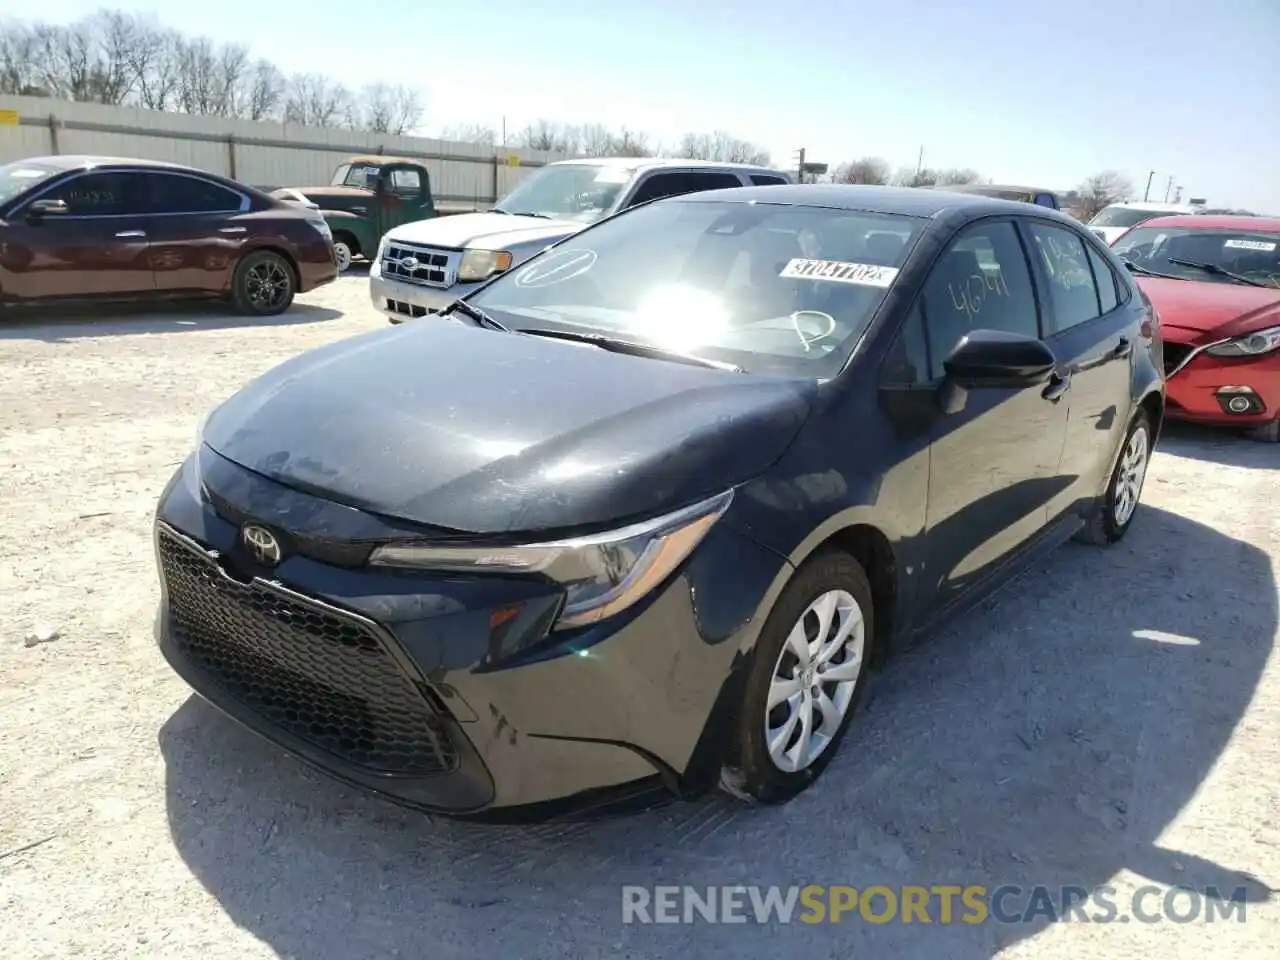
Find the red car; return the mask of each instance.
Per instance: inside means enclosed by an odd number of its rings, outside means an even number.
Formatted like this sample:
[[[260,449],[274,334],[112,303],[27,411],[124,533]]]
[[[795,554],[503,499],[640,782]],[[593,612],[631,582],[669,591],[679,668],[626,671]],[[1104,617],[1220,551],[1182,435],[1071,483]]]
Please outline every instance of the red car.
[[[1194,215],[1161,217],[1135,227],[1116,241],[1112,249],[1135,274],[1161,317],[1167,385],[1167,417],[1211,424],[1246,427],[1257,439],[1280,442],[1280,218]]]

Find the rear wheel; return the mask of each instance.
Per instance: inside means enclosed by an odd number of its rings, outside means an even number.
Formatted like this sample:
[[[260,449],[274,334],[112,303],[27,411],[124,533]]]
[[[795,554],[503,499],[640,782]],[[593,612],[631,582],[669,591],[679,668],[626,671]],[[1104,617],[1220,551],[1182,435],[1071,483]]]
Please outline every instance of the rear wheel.
[[[1131,425],[1109,483],[1106,494],[1096,505],[1089,523],[1077,535],[1078,540],[1099,545],[1107,545],[1118,541],[1127,533],[1138,508],[1151,453],[1151,429],[1149,417],[1145,410],[1140,412]]]
[[[233,301],[238,311],[243,314],[258,316],[270,316],[280,314],[291,306],[296,290],[296,278],[291,264],[280,254],[269,250],[252,252],[243,259],[237,267],[233,281]]]
[[[350,268],[354,255],[359,252],[359,245],[353,236],[347,233],[339,232],[334,235],[333,247],[337,269],[340,274]]]
[[[740,798],[768,803],[783,803],[800,793],[820,776],[837,751],[863,693],[868,674],[873,633],[872,593],[865,571],[853,557],[834,551],[820,554],[803,565],[783,591],[762,630],[747,680],[746,693],[721,780],[722,788]]]

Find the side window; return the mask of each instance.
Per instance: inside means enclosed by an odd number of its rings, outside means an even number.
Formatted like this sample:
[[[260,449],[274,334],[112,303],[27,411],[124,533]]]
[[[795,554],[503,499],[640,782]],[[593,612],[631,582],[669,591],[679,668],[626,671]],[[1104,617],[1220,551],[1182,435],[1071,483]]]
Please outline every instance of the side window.
[[[920,299],[930,346],[930,380],[943,376],[943,362],[963,336],[977,329],[988,329],[1039,337],[1037,304],[1028,265],[1014,225],[1007,221],[989,221],[967,227],[947,248],[925,282]]]
[[[1098,317],[1103,312],[1084,242],[1070,230],[1037,222],[1028,223],[1036,254],[1039,258],[1048,284],[1052,327],[1045,332],[1050,335],[1064,331]]]
[[[1103,257],[1091,247],[1087,247],[1089,259],[1092,266],[1099,297],[1101,313],[1105,314],[1115,309],[1119,301],[1117,280],[1114,272]]]
[[[166,174],[151,174],[146,177],[151,190],[151,210],[156,213],[171,214],[193,214],[234,212],[240,210],[242,205],[241,196],[215,183],[194,177]]]
[[[422,190],[421,174],[419,170],[410,168],[398,168],[391,171],[390,181],[391,191],[397,194],[407,196],[417,196]]]
[[[788,181],[784,177],[770,175],[758,174],[751,174],[750,178],[752,185],[787,185]]]
[[[930,378],[930,366],[923,312],[918,303],[899,331],[882,367],[882,382],[903,385],[914,385],[926,383]]]
[[[94,216],[115,216],[144,213],[144,194],[141,178],[138,174],[129,172],[100,172],[77,176],[41,195],[40,199],[59,199],[66,203],[69,216],[89,217]]]
[[[629,205],[632,206],[658,199],[702,191],[738,187],[742,186],[741,182],[734,174],[710,172],[674,172],[666,173],[660,172],[651,175],[641,184]]]
[[[1042,193],[1035,196],[1034,201],[1037,205],[1044,206],[1053,209],[1058,209],[1058,204],[1052,194]]]

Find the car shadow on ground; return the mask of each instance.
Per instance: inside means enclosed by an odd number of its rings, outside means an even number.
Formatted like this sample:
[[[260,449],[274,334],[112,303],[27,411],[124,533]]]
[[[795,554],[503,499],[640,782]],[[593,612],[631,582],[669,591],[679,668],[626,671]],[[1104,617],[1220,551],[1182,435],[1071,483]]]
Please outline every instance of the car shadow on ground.
[[[1163,424],[1157,447],[1159,451],[1179,457],[1239,467],[1253,468],[1280,469],[1280,444],[1262,442],[1252,439],[1239,431],[1184,422],[1171,421]]]
[[[1185,518],[1147,506],[1124,543],[1108,550],[1065,545],[948,628],[896,657],[877,679],[857,726],[821,782],[785,807],[751,807],[718,795],[616,820],[516,828],[480,826],[422,817],[339,785],[295,762],[192,696],[161,729],[171,838],[193,873],[236,922],[285,957],[646,957],[911,956],[983,958],[1046,927],[1043,916],[1026,923],[940,924],[936,906],[930,923],[872,925],[851,915],[838,925],[772,924],[623,925],[622,885],[985,885],[1096,887],[1126,868],[1154,882],[1245,891],[1245,901],[1266,900],[1272,892],[1231,863],[1217,863],[1157,845],[1162,832],[1193,797],[1245,713],[1271,650],[1277,626],[1277,588],[1266,553]]]
[[[229,313],[227,304],[202,302],[145,304],[107,304],[58,308],[49,307],[14,309],[0,314],[0,340],[39,340],[51,343],[67,342],[81,338],[216,330],[266,326],[285,326],[315,323],[337,319],[343,316],[342,311],[299,302],[294,304],[283,314],[266,317],[242,316]]]

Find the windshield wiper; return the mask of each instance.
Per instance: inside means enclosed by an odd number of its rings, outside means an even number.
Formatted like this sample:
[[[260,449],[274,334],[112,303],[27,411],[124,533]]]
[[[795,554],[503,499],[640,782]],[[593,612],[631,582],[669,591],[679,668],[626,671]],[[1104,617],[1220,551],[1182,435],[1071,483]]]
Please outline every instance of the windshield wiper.
[[[505,215],[512,215],[510,211],[496,206],[490,208],[488,212],[490,212]]]
[[[1224,276],[1236,282],[1259,287],[1269,287],[1270,285],[1233,272],[1213,263],[1192,261],[1179,258],[1166,257],[1167,262],[1182,266],[1201,270],[1212,275]]]
[[[525,334],[589,344],[612,352],[685,363],[738,373],[744,372],[742,368],[730,363],[707,359],[647,344],[617,339],[603,335],[541,329],[531,329],[525,328],[515,331]]]
[[[554,219],[551,215],[545,213],[522,211],[512,211],[502,210],[501,213],[506,213],[514,216],[518,216],[542,219]]]
[[[1142,266],[1122,256],[1121,261],[1129,271],[1144,276],[1166,279],[1183,280],[1188,280],[1189,278],[1181,276],[1157,272]]]
[[[483,311],[464,300],[457,300],[441,311],[440,315],[444,316],[456,312],[462,314],[475,322],[479,326],[503,332],[511,332],[508,328]]]

